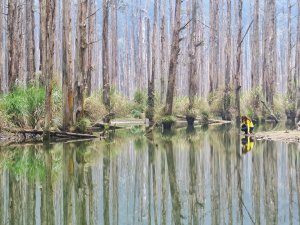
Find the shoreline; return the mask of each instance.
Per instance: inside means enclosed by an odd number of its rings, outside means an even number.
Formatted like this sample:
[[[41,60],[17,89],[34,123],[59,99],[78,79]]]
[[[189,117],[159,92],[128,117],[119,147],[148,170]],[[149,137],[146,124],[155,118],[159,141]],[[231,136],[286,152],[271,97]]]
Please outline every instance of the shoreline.
[[[253,135],[257,141],[261,141],[265,140],[270,141],[279,141],[289,143],[300,143],[300,131],[294,130],[284,130],[280,131],[272,131],[262,132],[258,132]]]

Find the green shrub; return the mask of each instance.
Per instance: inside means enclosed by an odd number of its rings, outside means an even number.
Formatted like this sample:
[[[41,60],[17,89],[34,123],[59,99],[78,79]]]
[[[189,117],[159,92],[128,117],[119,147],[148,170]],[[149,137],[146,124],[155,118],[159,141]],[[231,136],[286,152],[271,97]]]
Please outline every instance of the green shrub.
[[[23,127],[29,126],[33,128],[35,127],[38,121],[42,119],[44,112],[44,106],[45,90],[46,89],[42,88],[31,87],[27,89],[17,88],[12,92],[8,94],[3,96],[2,99],[0,108],[4,111],[10,121],[14,124],[18,126]]]
[[[91,124],[90,120],[86,118],[82,118],[82,119],[78,121],[75,125],[75,131],[81,133],[86,133],[88,127],[92,125]]]

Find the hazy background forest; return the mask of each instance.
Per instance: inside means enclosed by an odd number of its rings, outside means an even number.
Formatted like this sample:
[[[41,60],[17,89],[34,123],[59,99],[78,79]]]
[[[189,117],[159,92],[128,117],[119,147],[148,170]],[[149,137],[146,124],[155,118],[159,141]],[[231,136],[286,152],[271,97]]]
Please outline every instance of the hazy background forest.
[[[35,127],[44,126],[47,130],[53,124],[67,129],[84,117],[95,122],[111,112],[117,117],[147,117],[153,120],[158,120],[164,115],[183,115],[221,117],[225,119],[239,118],[240,114],[246,114],[256,119],[281,118],[295,119],[297,110],[300,106],[300,90],[297,94],[300,72],[298,61],[300,50],[300,1],[292,0],[268,0],[238,1],[224,0],[217,1],[199,0],[174,1],[170,0],[83,0],[79,1],[64,0],[1,0],[0,33],[0,85],[2,96],[0,117],[4,125],[13,124],[24,127],[28,126]],[[168,110],[171,95],[176,97]],[[175,76],[174,85],[170,84],[171,74]],[[172,62],[176,65],[173,74],[171,68]],[[168,90],[174,91],[167,97]],[[154,112],[148,109],[154,106]],[[174,38],[178,32],[178,39]]]

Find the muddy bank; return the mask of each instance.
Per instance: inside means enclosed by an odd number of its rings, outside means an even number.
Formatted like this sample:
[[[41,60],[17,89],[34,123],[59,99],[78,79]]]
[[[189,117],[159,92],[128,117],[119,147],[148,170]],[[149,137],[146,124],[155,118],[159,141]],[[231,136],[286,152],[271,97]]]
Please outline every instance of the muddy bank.
[[[285,130],[283,131],[275,131],[261,132],[255,133],[254,137],[255,135],[256,140],[266,140],[279,141],[291,143],[300,143],[300,131],[294,130]]]

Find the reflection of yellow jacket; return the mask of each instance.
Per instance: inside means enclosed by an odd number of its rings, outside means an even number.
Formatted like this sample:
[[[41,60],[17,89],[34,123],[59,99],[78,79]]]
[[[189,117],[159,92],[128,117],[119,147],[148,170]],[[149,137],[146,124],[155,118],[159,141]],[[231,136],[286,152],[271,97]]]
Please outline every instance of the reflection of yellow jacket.
[[[246,153],[252,150],[254,146],[254,141],[249,137],[247,137],[247,142],[243,147],[243,153]]]
[[[243,124],[245,124],[247,126],[248,134],[250,134],[250,128],[253,128],[254,126],[252,121],[248,118],[247,117],[246,122],[245,120]]]

